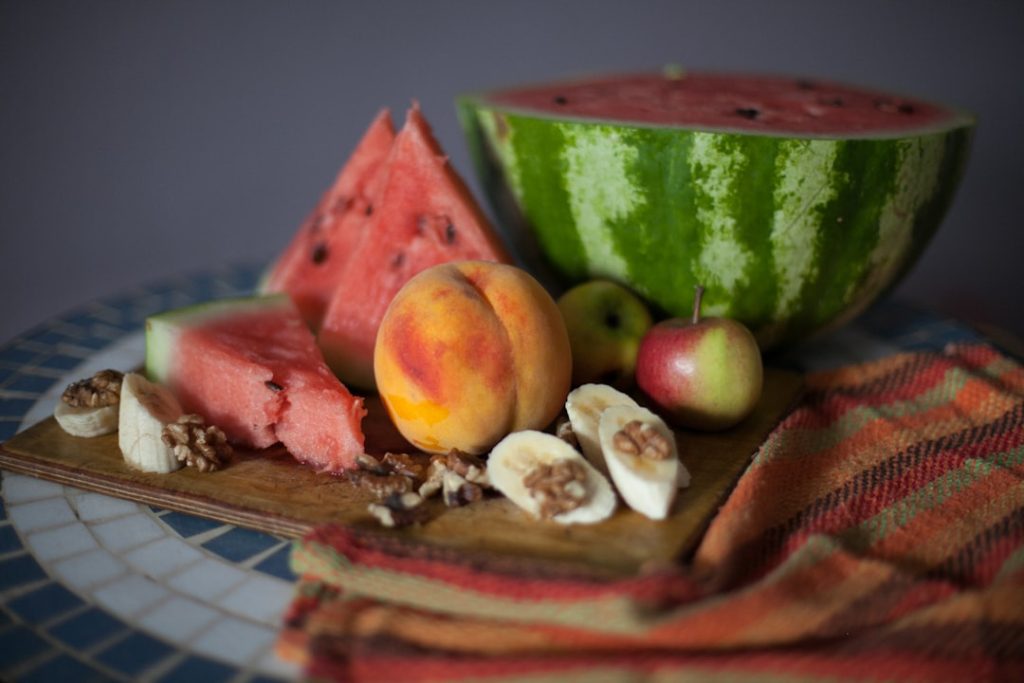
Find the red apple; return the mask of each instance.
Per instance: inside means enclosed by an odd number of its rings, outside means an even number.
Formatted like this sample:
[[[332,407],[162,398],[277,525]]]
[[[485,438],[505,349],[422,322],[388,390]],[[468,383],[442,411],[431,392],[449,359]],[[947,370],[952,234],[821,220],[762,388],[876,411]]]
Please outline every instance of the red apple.
[[[763,369],[760,349],[752,333],[742,323],[726,318],[700,318],[700,310],[703,287],[697,286],[692,320],[670,319],[654,325],[642,339],[637,358],[636,380],[639,387],[669,420],[682,427],[705,430],[722,430],[737,424],[752,412],[760,398],[763,380]]]

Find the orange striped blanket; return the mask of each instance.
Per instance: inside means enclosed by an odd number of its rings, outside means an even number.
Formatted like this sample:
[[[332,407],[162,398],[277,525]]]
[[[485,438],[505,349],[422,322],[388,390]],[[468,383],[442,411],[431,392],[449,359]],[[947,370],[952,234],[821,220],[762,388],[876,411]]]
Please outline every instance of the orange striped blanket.
[[[535,681],[894,680],[901,681],[1024,680],[1024,368],[986,345],[967,345],[934,353],[901,354],[862,365],[809,375],[803,402],[773,431],[711,525],[690,563],[626,580],[601,581],[568,575],[545,576],[518,562],[470,563],[437,549],[372,539],[340,528],[321,528],[296,545],[291,562],[302,578],[278,644],[279,652],[302,661],[314,679],[373,681],[525,680]]]

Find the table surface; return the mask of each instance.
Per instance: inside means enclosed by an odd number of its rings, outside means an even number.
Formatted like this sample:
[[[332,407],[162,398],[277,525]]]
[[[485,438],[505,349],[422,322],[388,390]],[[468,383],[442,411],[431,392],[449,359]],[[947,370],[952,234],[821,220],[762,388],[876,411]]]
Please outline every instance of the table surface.
[[[266,681],[294,679],[300,671],[275,656],[272,648],[282,613],[291,597],[294,577],[288,566],[289,541],[267,534],[84,491],[3,471],[0,499],[0,678],[25,680]],[[132,290],[58,316],[0,347],[0,441],[48,416],[66,383],[107,367],[126,369],[140,364],[144,353],[143,320],[149,314],[206,300],[251,292],[262,266],[232,266],[219,271],[191,274]],[[881,302],[848,326],[768,362],[805,371],[829,368],[911,350],[940,350],[948,343],[983,341],[982,335],[962,324],[891,300]]]

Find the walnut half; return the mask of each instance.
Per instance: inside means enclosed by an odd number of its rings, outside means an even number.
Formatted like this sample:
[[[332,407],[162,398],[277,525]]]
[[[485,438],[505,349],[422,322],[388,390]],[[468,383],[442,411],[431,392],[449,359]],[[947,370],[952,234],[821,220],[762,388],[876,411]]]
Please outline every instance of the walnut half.
[[[491,487],[485,463],[478,457],[453,449],[447,453],[432,456],[426,475],[426,479],[419,489],[420,496],[429,497],[440,491],[447,507],[457,507],[481,500],[483,496],[483,489]]]
[[[366,453],[359,454],[356,458],[357,467],[345,473],[349,481],[370,493],[375,499],[382,500],[394,494],[403,494],[414,490],[424,477],[425,459],[406,454],[398,454],[388,452],[380,459]]]
[[[654,428],[637,420],[632,420],[613,436],[613,445],[621,452],[654,460],[665,460],[672,456],[672,447],[667,438]]]
[[[120,402],[120,395],[123,373],[110,369],[97,372],[92,376],[75,382],[67,386],[61,396],[61,400],[68,405],[74,407],[101,407],[115,405]]]
[[[398,528],[421,523],[429,519],[429,513],[423,499],[419,494],[412,492],[392,493],[380,503],[371,503],[366,510],[382,525],[389,528]]]
[[[171,448],[178,460],[187,466],[196,468],[199,472],[207,472],[216,470],[223,466],[232,453],[231,446],[227,443],[225,433],[216,426],[206,425],[204,419],[196,414],[187,414],[179,417],[176,422],[165,425],[162,432],[162,441]]]
[[[546,519],[574,510],[586,502],[587,494],[586,484],[587,472],[582,464],[574,460],[561,460],[550,464],[538,465],[529,470],[523,478],[523,485],[538,504],[540,517]]]
[[[469,481],[454,470],[447,470],[443,473],[442,484],[442,499],[447,507],[459,507],[482,499],[483,493],[481,486]]]

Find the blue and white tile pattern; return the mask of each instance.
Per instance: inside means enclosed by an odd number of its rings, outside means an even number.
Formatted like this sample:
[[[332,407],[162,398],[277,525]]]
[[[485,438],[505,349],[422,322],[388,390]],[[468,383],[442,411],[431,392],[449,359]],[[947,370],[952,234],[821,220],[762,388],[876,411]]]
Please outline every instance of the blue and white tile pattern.
[[[288,541],[270,535],[4,472],[0,502],[0,679],[51,681],[209,681],[290,680],[299,673],[271,651],[282,613],[290,599],[294,578],[287,566]],[[106,367],[129,369],[140,363],[144,342],[140,332],[145,317],[160,310],[251,291],[258,268],[239,268],[164,283],[75,311],[27,333],[0,349],[0,440],[47,416],[66,383]]]

